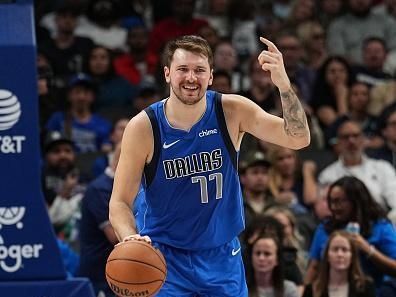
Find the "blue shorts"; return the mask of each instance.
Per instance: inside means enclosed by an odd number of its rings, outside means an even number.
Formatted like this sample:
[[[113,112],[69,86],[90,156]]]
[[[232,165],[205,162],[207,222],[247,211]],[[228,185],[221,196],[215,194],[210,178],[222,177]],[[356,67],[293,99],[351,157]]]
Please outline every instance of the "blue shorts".
[[[216,248],[199,251],[190,251],[181,249],[177,249],[169,246],[156,243],[155,245],[160,249],[166,259],[167,267],[167,278],[162,288],[156,296],[161,297],[244,297],[248,296],[240,244],[237,237],[230,242]]]

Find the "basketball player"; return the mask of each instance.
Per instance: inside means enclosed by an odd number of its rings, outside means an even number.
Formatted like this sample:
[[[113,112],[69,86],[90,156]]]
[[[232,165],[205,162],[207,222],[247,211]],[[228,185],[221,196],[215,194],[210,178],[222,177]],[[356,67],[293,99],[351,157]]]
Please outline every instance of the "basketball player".
[[[258,58],[263,70],[271,72],[271,79],[280,91],[283,109],[283,119],[267,113],[250,100],[236,95],[222,94],[207,90],[213,79],[213,57],[208,43],[198,36],[184,36],[170,42],[166,47],[164,73],[166,81],[170,86],[170,96],[141,112],[130,121],[123,136],[120,161],[116,172],[114,186],[110,203],[110,221],[120,241],[137,240],[152,241],[163,253],[167,262],[168,272],[165,284],[157,296],[247,296],[247,291],[241,254],[241,249],[237,236],[244,228],[241,191],[237,171],[238,152],[243,135],[247,132],[265,141],[295,149],[303,148],[310,143],[310,135],[304,110],[291,87],[283,64],[282,55],[273,43],[263,38],[259,39],[269,48],[260,53]],[[136,223],[131,211],[131,206],[138,191],[142,178],[145,186],[146,200]],[[136,224],[140,227],[137,235]]]

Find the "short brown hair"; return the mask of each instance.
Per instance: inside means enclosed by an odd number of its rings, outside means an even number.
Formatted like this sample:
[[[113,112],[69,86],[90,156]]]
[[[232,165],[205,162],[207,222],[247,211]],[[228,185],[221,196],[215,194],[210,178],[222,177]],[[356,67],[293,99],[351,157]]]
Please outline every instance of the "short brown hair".
[[[211,69],[213,69],[213,54],[211,49],[207,41],[201,37],[193,35],[186,35],[175,39],[168,42],[164,50],[163,57],[163,62],[164,66],[170,67],[174,54],[177,49],[181,49],[201,55],[205,56],[208,60]]]

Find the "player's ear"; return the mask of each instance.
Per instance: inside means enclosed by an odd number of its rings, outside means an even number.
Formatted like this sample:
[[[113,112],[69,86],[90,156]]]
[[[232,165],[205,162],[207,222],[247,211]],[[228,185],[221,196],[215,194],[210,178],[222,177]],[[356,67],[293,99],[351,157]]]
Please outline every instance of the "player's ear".
[[[210,85],[208,86],[212,85],[213,81],[213,69],[211,69],[210,72],[210,77],[208,85]]]
[[[166,66],[164,66],[164,73],[165,79],[167,83],[170,83],[170,69]]]

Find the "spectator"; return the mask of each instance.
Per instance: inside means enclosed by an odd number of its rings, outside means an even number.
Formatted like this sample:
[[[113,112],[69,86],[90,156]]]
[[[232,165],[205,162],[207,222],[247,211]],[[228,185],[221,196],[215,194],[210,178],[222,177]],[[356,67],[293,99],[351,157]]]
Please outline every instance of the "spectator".
[[[118,1],[106,0],[98,0],[94,1],[90,1],[87,10],[88,21],[76,28],[76,35],[83,36],[90,38],[95,44],[100,45],[113,50],[122,50],[125,43],[127,33],[126,29],[122,28],[118,25],[120,18],[120,13],[118,5]]]
[[[200,29],[204,26],[208,25],[208,21],[193,17],[196,0],[171,0],[170,3],[172,10],[172,16],[164,19],[160,21],[154,26],[150,35],[149,48],[150,52],[158,56],[165,46],[166,43],[170,40],[183,35],[197,35]]]
[[[115,150],[113,158],[109,167],[96,179],[89,184],[81,205],[81,213],[82,213],[80,225],[80,261],[77,275],[89,278],[93,285],[96,296],[111,297],[115,297],[107,283],[105,277],[105,269],[106,261],[114,246],[118,241],[114,231],[108,219],[109,211],[109,202],[112,190],[114,175],[115,170],[118,162],[120,150],[120,145]],[[102,295],[97,295],[101,292]]]
[[[71,138],[74,142],[78,153],[93,152],[102,151],[107,153],[111,147],[108,139],[111,127],[109,123],[98,115],[92,112],[92,107],[95,100],[96,92],[91,78],[84,74],[79,74],[72,78],[70,82],[67,97],[71,107],[65,112],[57,112],[52,115],[46,125],[47,131],[59,131]]]
[[[211,27],[210,25],[206,25],[206,26],[201,27],[198,33],[199,36],[203,37],[207,41],[213,52],[220,40],[218,33],[215,28]]]
[[[40,25],[44,28],[49,32],[50,36],[56,35],[57,32],[56,19],[57,10],[65,6],[73,10],[77,16],[77,23],[76,30],[80,26],[85,24],[88,20],[86,16],[82,13],[86,10],[87,2],[86,0],[81,1],[69,0],[62,1],[57,1],[51,5],[51,8],[44,10],[46,11],[38,12],[35,9],[35,13],[38,13],[37,17],[37,21],[39,21]],[[35,1],[35,6],[41,6],[45,1]],[[42,10],[42,8],[37,7],[38,10]],[[53,2],[51,1],[46,1],[47,2]],[[45,15],[42,14],[45,13]]]
[[[355,76],[357,81],[365,83],[369,85],[370,87],[380,85],[390,80],[391,76],[383,71],[385,62],[387,55],[388,51],[386,46],[386,42],[382,38],[374,37],[369,37],[363,41],[362,52],[363,50],[363,61],[362,65],[354,67]]]
[[[47,58],[54,72],[54,86],[59,89],[63,89],[66,87],[70,77],[76,73],[83,71],[83,66],[88,56],[88,54],[94,45],[92,41],[88,38],[76,36],[75,31],[77,24],[77,17],[78,13],[74,7],[67,5],[61,5],[56,12],[55,22],[57,30],[52,39],[39,45],[40,50]]]
[[[293,6],[293,1],[289,0],[275,0],[273,4],[273,14],[278,18],[284,21],[285,20],[289,17]]]
[[[324,249],[323,258],[317,278],[312,285],[308,285],[304,291],[303,297],[320,297],[337,295],[338,296],[363,297],[375,297],[375,289],[371,281],[362,271],[359,261],[358,251],[350,235],[344,231],[335,231],[330,236]]]
[[[133,112],[137,114],[137,113],[141,111],[153,103],[156,102],[160,100],[162,95],[159,90],[155,83],[147,81],[148,82],[143,82],[139,87],[139,89],[138,94],[133,103]]]
[[[255,216],[264,213],[265,208],[274,203],[274,198],[268,187],[268,171],[270,164],[265,158],[263,153],[259,151],[251,152],[250,156],[240,164],[240,179],[243,190],[245,217],[245,225],[249,225]]]
[[[158,65],[158,56],[148,51],[148,30],[141,24],[132,27],[129,29],[126,42],[128,48],[128,52],[121,55],[114,59],[114,65],[116,72],[130,83],[134,85],[138,85],[146,80],[154,80],[154,76]]]
[[[231,77],[229,73],[227,71],[221,70],[217,70],[213,72],[213,81],[211,87],[210,85],[210,89],[218,92],[226,94],[233,93]]]
[[[323,129],[327,128],[335,121],[337,117],[347,113],[348,107],[347,101],[348,95],[348,89],[354,79],[349,63],[343,57],[337,56],[331,56],[333,57],[328,57],[322,66],[318,71],[313,88],[310,104],[314,110],[317,117]]]
[[[307,67],[315,71],[315,72],[321,67],[328,56],[328,52],[326,46],[325,40],[326,38],[326,34],[324,29],[320,23],[316,21],[309,21],[302,24],[298,27],[297,34],[301,42],[304,49],[304,61]]]
[[[370,157],[377,159],[384,160],[390,163],[396,170],[396,105],[394,104],[384,110],[380,118],[380,127],[381,133],[384,138],[385,142],[382,147],[370,150],[368,153]]]
[[[290,259],[297,264],[298,267],[301,272],[305,272],[306,268],[307,260],[307,245],[304,238],[300,233],[298,229],[296,217],[293,214],[288,208],[278,205],[274,205],[266,209],[265,214],[273,217],[281,223],[283,227],[284,235],[284,239],[282,243],[283,251],[284,258]],[[303,289],[302,283],[295,285],[298,285],[299,292],[302,293]]]
[[[269,187],[274,196],[276,202],[287,206],[296,214],[303,214],[307,213],[309,208],[313,205],[317,197],[317,187],[315,174],[316,166],[313,161],[306,161],[301,165],[296,152],[290,149],[277,146],[271,146],[268,152],[268,158],[272,165],[269,174]]]
[[[327,29],[329,24],[336,18],[344,14],[345,10],[345,4],[343,0],[320,0],[319,3],[319,20],[325,29]]]
[[[119,1],[120,9],[120,14],[122,18],[121,23],[124,24],[129,22],[132,23],[136,23],[138,22],[143,23],[149,28],[151,28],[153,24],[153,1],[143,0],[134,0],[130,1]]]
[[[76,220],[79,215],[79,204],[83,196],[85,189],[83,182],[83,178],[79,177],[79,171],[76,165],[76,156],[74,150],[74,145],[72,141],[60,133],[56,131],[48,133],[45,143],[44,150],[44,165],[42,171],[42,188],[47,206],[50,219],[55,229],[57,235],[76,248],[77,233],[76,224]]]
[[[380,2],[383,2],[377,6],[372,10],[376,13],[382,16],[388,16],[392,17],[396,19],[396,1],[392,0],[385,0]]]
[[[361,52],[363,41],[368,37],[378,37],[388,41],[388,45],[389,49],[396,49],[396,21],[388,16],[383,16],[373,13],[371,8],[372,0],[348,0],[349,8],[349,13],[336,18],[329,26],[327,44],[331,55],[341,55],[345,57],[354,64],[355,63],[362,63],[362,50]]]
[[[297,31],[300,26],[307,22],[311,21],[315,18],[316,10],[316,5],[315,1],[311,0],[295,0],[292,5],[292,9],[288,19],[286,22],[286,26],[294,29]]]
[[[387,162],[383,160],[377,160],[367,157],[364,153],[364,140],[362,130],[359,124],[351,120],[347,120],[339,126],[337,133],[337,144],[339,152],[339,160],[331,164],[322,171],[319,176],[319,182],[323,185],[331,184],[340,178],[346,176],[353,176],[358,178],[366,185],[374,199],[382,206],[384,210],[389,210],[388,216],[392,221],[396,221],[396,176],[395,169]]]
[[[296,285],[292,282],[285,279],[283,273],[284,265],[282,259],[282,247],[280,242],[274,237],[267,235],[261,235],[251,244],[247,248],[247,255],[249,260],[246,264],[246,275],[249,293],[249,297],[268,296],[298,297],[299,295]]]
[[[261,66],[256,58],[251,57],[249,63],[249,72],[250,86],[248,90],[241,92],[241,95],[251,99],[257,104],[264,110],[270,113],[277,115],[281,115],[282,111],[281,102],[279,94],[271,80],[270,74],[262,71]]]
[[[129,121],[129,118],[123,117],[118,119],[117,119],[115,123],[112,128],[111,134],[110,135],[110,139],[112,146],[112,148],[110,152],[103,156],[98,157],[94,162],[93,169],[93,173],[95,177],[97,177],[104,172],[104,171],[111,163],[115,153],[114,149],[121,143],[122,139],[123,133]]]
[[[376,86],[371,89],[371,95],[370,93],[371,98],[369,106],[368,105],[368,110],[372,115],[379,116],[386,107],[390,105],[396,101],[396,75],[392,79],[380,85]]]
[[[326,221],[322,223],[317,227],[310,250],[310,261],[306,277],[306,283],[309,284],[313,282],[318,271],[319,263],[323,254],[324,247],[331,233],[337,230],[341,230],[345,228],[349,222],[356,222],[360,227],[360,233],[351,234],[354,244],[356,244],[358,251],[366,257],[360,257],[362,268],[375,282],[376,288],[379,289],[387,275],[396,275],[396,232],[394,226],[386,218],[386,214],[379,204],[374,200],[365,184],[355,177],[347,176],[336,181],[330,186],[327,199],[332,216]]]
[[[248,253],[248,247],[252,245],[259,237],[264,236],[269,236],[276,239],[278,242],[282,243],[285,241],[285,237],[283,225],[277,220],[271,216],[259,214],[252,219],[250,223],[242,234],[242,242],[245,248],[244,251],[244,259],[245,267],[251,266],[251,259]],[[302,274],[297,264],[297,259],[296,254],[290,250],[282,253],[282,258],[284,271],[284,275],[285,279],[290,281],[300,287],[303,285],[303,279]]]
[[[221,40],[217,45],[213,53],[214,57],[214,68],[216,71],[219,70],[226,71],[231,77],[231,86],[234,91],[239,92],[243,87],[243,76],[241,70],[238,66],[239,66],[239,62],[237,53],[232,43],[228,40]]]
[[[210,0],[204,2],[207,2],[206,8],[201,17],[207,20],[209,24],[208,28],[213,28],[217,32],[219,36],[223,38],[229,36],[231,31],[228,17],[227,15],[229,11],[229,6],[230,0]],[[210,44],[209,40],[208,41]]]
[[[229,20],[231,24],[231,38],[232,44],[241,62],[243,62],[252,55],[259,51],[259,45],[257,41],[256,25],[255,20],[256,13],[257,9],[257,1],[251,0],[240,1],[238,0],[229,0]]]
[[[95,103],[95,105],[98,110],[102,110],[110,108],[122,108],[131,107],[134,98],[137,92],[137,88],[134,87],[123,78],[116,74],[113,67],[113,59],[110,50],[102,46],[94,46],[89,54],[87,69],[87,74],[89,74],[97,87],[97,93]]]
[[[256,20],[255,18],[257,35],[261,36],[265,36],[271,40],[275,40],[277,35],[281,30],[284,24],[282,19],[276,16],[273,11],[276,6],[272,1],[260,1],[256,13]]]
[[[311,91],[314,80],[315,74],[312,70],[308,69],[302,62],[304,53],[301,43],[296,34],[292,32],[284,32],[276,35],[275,43],[280,51],[282,52],[283,56],[284,63],[286,71],[291,81],[296,84],[300,92],[303,101],[308,102],[311,97]]]
[[[54,79],[52,68],[49,63],[46,57],[42,54],[38,52],[37,59],[37,64],[38,84],[37,86],[39,98],[39,119],[40,127],[42,134],[45,124],[51,115],[62,108],[62,100],[58,97],[53,94],[52,89],[53,77]]]
[[[383,139],[378,133],[378,119],[367,112],[367,108],[370,101],[370,92],[369,87],[367,84],[360,82],[355,82],[350,86],[348,93],[348,104],[349,114],[340,116],[326,131],[329,141],[331,144],[335,141],[338,127],[341,123],[348,119],[359,123],[364,135],[364,146],[368,149],[372,148],[374,149],[383,145]]]

